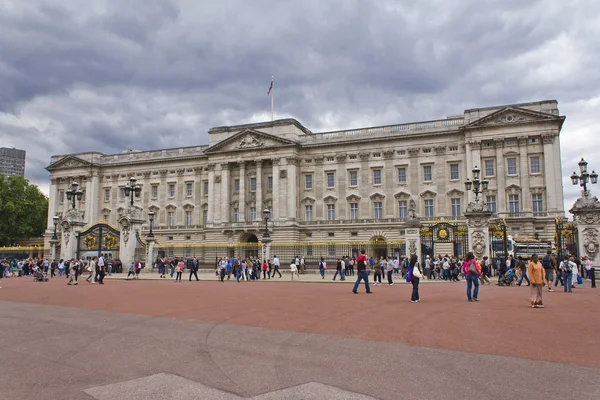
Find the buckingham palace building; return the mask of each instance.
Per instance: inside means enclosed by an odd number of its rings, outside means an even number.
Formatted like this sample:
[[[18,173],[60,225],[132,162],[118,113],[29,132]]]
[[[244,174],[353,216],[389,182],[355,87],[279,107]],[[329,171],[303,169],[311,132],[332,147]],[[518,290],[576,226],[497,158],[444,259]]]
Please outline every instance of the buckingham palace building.
[[[284,256],[301,255],[309,259],[330,258],[347,255],[368,244],[375,256],[406,252],[405,226],[411,210],[423,226],[441,221],[459,226],[464,223],[466,206],[476,195],[464,185],[477,167],[488,188],[479,195],[495,218],[503,221],[509,236],[553,240],[555,218],[564,217],[561,160],[559,137],[565,117],[559,114],[557,100],[535,102],[465,110],[460,114],[436,120],[315,133],[295,119],[281,119],[270,122],[214,127],[208,131],[209,143],[176,148],[108,154],[92,151],[84,153],[53,156],[48,167],[51,177],[46,245],[59,237],[60,258],[98,251],[119,254],[118,236],[123,234],[123,215],[129,215],[139,222],[139,228],[126,233],[127,239],[137,242],[136,258],[144,258],[151,225],[155,256],[196,257],[209,264],[218,256],[232,255],[251,256],[258,254],[266,226],[275,253]],[[69,224],[67,218],[76,212],[78,223]],[[442,249],[444,253],[454,252],[450,245]],[[127,210],[135,207],[135,216]]]

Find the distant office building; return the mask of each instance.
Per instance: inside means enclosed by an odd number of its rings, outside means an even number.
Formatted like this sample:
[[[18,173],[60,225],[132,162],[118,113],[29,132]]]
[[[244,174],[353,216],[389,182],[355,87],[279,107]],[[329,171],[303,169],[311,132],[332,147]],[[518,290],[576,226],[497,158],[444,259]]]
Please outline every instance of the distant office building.
[[[24,176],[25,166],[26,151],[13,148],[0,147],[0,174],[7,176]]]

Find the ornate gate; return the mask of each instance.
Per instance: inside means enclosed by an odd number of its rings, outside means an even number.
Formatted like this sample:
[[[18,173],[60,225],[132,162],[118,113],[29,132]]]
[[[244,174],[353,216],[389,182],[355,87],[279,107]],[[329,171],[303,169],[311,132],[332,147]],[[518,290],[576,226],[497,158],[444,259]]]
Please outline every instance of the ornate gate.
[[[468,230],[466,225],[457,225],[444,222],[440,222],[430,226],[423,226],[420,231],[421,247],[421,256],[423,260],[428,255],[432,258],[437,252],[451,255],[458,257],[466,256],[468,249]],[[440,245],[436,250],[436,244]]]
[[[499,223],[494,223],[489,225],[490,243],[490,255],[493,259],[500,258],[506,258],[508,253],[508,245],[507,226],[503,218]]]
[[[558,258],[561,260],[566,256],[574,256],[575,258],[579,258],[578,233],[577,225],[573,222],[569,222],[566,218],[556,218],[555,223],[556,229],[555,240]]]
[[[106,223],[98,223],[79,233],[77,244],[76,257],[79,258],[85,254],[83,253],[94,252],[98,256],[101,254],[108,254],[114,259],[118,258],[119,245],[120,241],[120,231],[117,229]]]

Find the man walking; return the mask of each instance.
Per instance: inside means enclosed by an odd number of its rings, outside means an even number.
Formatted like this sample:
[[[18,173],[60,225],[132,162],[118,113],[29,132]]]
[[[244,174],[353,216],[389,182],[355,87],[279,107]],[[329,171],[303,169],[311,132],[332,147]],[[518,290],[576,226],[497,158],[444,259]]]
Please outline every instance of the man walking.
[[[196,258],[193,258],[189,266],[190,270],[189,279],[190,282],[192,279],[192,275],[195,276],[197,282],[198,280],[199,282],[198,274],[197,276],[198,268],[198,262]]]
[[[557,264],[556,260],[552,255],[551,250],[548,250],[547,253],[542,260],[542,264],[545,274],[545,278],[548,283],[548,291],[552,293],[552,283],[554,280],[554,275],[556,268],[556,264]]]
[[[360,254],[357,258],[356,262],[357,268],[357,275],[358,277],[355,283],[354,287],[352,291],[354,294],[358,294],[358,288],[362,279],[365,283],[366,292],[368,294],[372,293],[369,286],[367,270],[367,264],[368,262],[365,254],[365,250],[363,249]]]
[[[280,261],[277,257],[276,254],[273,259],[273,270],[271,278],[275,276],[275,273],[278,273],[280,278],[282,277],[282,276],[279,270],[280,266]]]

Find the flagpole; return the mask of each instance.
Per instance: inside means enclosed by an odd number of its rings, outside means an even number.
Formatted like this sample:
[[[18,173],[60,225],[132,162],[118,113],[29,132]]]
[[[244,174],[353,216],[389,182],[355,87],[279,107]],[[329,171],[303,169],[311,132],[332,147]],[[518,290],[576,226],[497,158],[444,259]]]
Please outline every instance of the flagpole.
[[[275,87],[274,80],[274,76],[272,76],[272,86],[271,101],[271,105],[272,123],[274,120],[274,95]]]

